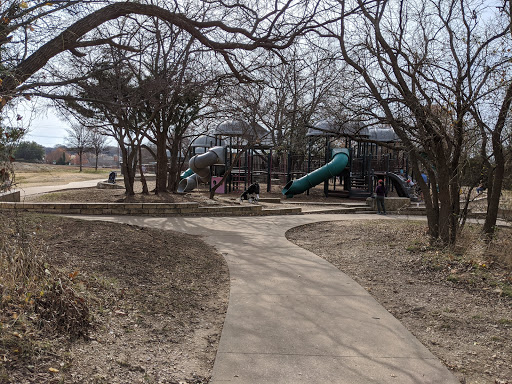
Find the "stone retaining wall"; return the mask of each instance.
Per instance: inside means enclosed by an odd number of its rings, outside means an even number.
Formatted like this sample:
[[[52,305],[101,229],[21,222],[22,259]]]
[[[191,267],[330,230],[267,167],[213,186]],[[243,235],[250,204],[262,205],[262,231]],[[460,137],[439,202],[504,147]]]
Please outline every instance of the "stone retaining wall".
[[[100,215],[104,214],[113,215],[135,215],[168,214],[182,214],[191,213],[198,208],[198,203],[29,203],[25,202],[13,203],[5,202],[0,204],[0,209],[9,209],[30,212],[68,214]]]
[[[210,216],[219,215],[239,216],[277,214],[301,214],[300,208],[285,208],[278,210],[264,210],[261,205],[217,206],[204,206],[200,207],[198,203],[50,203],[0,202],[0,209],[13,210],[28,212],[63,214],[102,215],[152,215],[156,216],[179,215],[205,215]]]
[[[110,183],[107,181],[102,181],[97,183],[97,188],[100,189],[125,189],[125,187],[123,185],[114,183]]]

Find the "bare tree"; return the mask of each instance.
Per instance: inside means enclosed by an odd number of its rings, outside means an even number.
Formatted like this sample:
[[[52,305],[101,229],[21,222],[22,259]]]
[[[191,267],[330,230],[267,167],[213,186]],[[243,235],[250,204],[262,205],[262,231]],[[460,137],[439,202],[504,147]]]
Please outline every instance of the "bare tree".
[[[261,81],[232,86],[227,96],[221,99],[222,109],[229,115],[237,117],[254,125],[259,124],[269,131],[268,140],[273,143],[273,164],[277,165],[286,160],[286,155],[293,153],[295,161],[302,161],[308,148],[306,134],[309,126],[323,117],[325,107],[333,98],[333,92],[341,81],[339,67],[340,62],[336,57],[339,53],[319,48],[320,41],[309,38],[300,38],[296,45],[278,55],[268,52],[252,60],[261,64],[251,72],[253,76]]]
[[[93,120],[98,118],[100,113],[106,121],[119,112],[131,110],[133,125],[127,127],[133,137],[136,146],[133,150],[140,154],[143,145],[156,159],[157,167],[156,194],[175,190],[179,173],[178,161],[183,139],[191,133],[194,121],[203,116],[203,112],[214,93],[209,90],[217,88],[218,75],[209,69],[212,59],[211,55],[198,47],[195,41],[173,26],[166,25],[156,19],[151,19],[137,25],[137,29],[144,27],[146,33],[135,36],[128,35],[127,39],[132,40],[132,45],[137,47],[140,54],[127,55],[121,50],[114,48],[103,50],[102,61],[98,64],[94,59],[75,61],[76,71],[93,73],[89,79],[77,81],[72,92],[59,96],[68,101],[67,106],[79,112],[79,104],[84,108],[81,112],[82,117],[90,116]],[[139,162],[143,191],[148,192],[141,166]],[[155,145],[144,145],[142,140],[146,140]],[[170,168],[168,155],[170,151]],[[101,89],[106,85],[109,89]],[[96,111],[90,110],[92,105]]]
[[[52,3],[43,3],[22,10],[18,1],[6,11],[4,20],[8,26],[0,30],[0,41],[3,69],[0,74],[0,109],[12,99],[21,96],[29,99],[35,95],[56,99],[69,97],[54,93],[55,89],[92,77],[88,72],[74,79],[66,75],[58,79],[52,75],[65,73],[64,66],[57,66],[55,72],[43,71],[52,58],[66,54],[83,57],[96,46],[105,45],[130,52],[137,51],[128,41],[120,41],[125,32],[103,36],[96,29],[102,25],[118,19],[127,22],[148,16],[155,17],[184,32],[199,45],[213,53],[238,80],[242,82],[251,80],[246,72],[247,62],[239,52],[250,52],[261,49],[278,51],[289,47],[297,37],[309,30],[314,23],[314,17],[321,11],[315,0],[290,0],[280,3],[269,3],[258,0],[251,8],[241,3],[226,5],[223,1],[166,3],[167,9],[154,5],[137,2],[113,3],[98,9],[96,1],[92,1],[95,7],[89,7],[89,1],[58,1],[57,6]],[[132,167],[127,162],[136,151],[127,151],[123,156],[127,167]],[[116,139],[122,143],[129,135],[125,131]],[[37,31],[37,44],[28,43]],[[120,128],[120,119],[111,119],[111,123]],[[171,146],[180,141],[179,137],[172,139]],[[0,2],[1,12],[5,10],[5,2]],[[69,25],[63,25],[62,20],[69,21]],[[67,10],[66,17],[58,18]],[[13,54],[6,58],[5,51]],[[130,180],[133,175],[124,175]],[[135,116],[130,114],[130,122]],[[110,26],[104,30],[110,31]]]
[[[116,66],[108,70],[95,71],[94,82],[87,79],[75,83],[74,96],[65,97],[61,107],[90,129],[115,139],[121,152],[122,162],[122,171],[127,196],[134,195],[135,175],[138,163],[139,151],[138,147],[145,136],[145,126],[140,123],[140,115],[138,110],[140,106],[141,99],[138,88],[132,82],[133,75],[121,66]]]
[[[74,123],[70,128],[66,129],[67,132],[66,143],[69,149],[76,151],[79,157],[79,168],[82,173],[82,168],[83,154],[91,147],[92,141],[92,134],[90,130],[83,125]]]
[[[414,173],[419,176],[423,172],[429,176],[431,189],[421,176],[417,180],[425,197],[430,234],[434,240],[439,238],[445,243],[454,243],[458,230],[458,218],[460,211],[460,169],[465,147],[471,107],[480,100],[482,87],[488,79],[488,71],[485,62],[491,65],[492,52],[500,38],[507,32],[503,29],[490,33],[483,29],[480,15],[484,13],[485,4],[478,6],[469,2],[456,0],[444,1],[433,0],[423,3],[400,1],[379,1],[369,4],[358,0],[359,14],[357,18],[345,15],[344,2],[340,2],[340,12],[343,15],[336,29],[333,25],[326,28],[325,34],[336,39],[344,59],[359,76],[361,81],[358,87],[361,96],[356,99],[361,106],[360,113],[369,119],[392,126],[409,153]]]
[[[488,240],[492,239],[495,231],[500,201],[506,169],[507,158],[506,149],[506,125],[510,118],[512,102],[512,81],[510,77],[510,53],[507,47],[510,43],[512,36],[512,2],[505,1],[501,12],[504,29],[508,32],[501,49],[495,49],[496,53],[501,52],[501,56],[496,59],[493,66],[487,65],[487,71],[489,75],[489,80],[486,88],[487,94],[492,95],[493,103],[498,107],[496,117],[489,122],[484,116],[486,116],[485,108],[477,104],[472,106],[471,113],[478,126],[481,135],[480,148],[480,158],[485,175],[485,183],[488,190],[487,197],[487,212],[483,230]],[[496,100],[502,100],[499,105]],[[499,18],[495,21],[499,23]]]
[[[98,168],[98,159],[100,154],[103,153],[107,146],[108,137],[104,135],[100,132],[97,130],[93,130],[91,134],[91,148],[93,153],[95,157],[95,169],[97,172]]]
[[[179,175],[178,168],[178,161],[180,153],[181,142],[188,133],[194,121],[200,117],[200,111],[206,107],[208,90],[215,81],[215,75],[207,69],[213,58],[209,52],[205,52],[195,39],[190,37],[174,26],[162,22],[157,19],[153,19],[143,25],[150,33],[152,44],[148,45],[144,55],[140,56],[138,63],[129,66],[137,80],[143,101],[139,110],[142,117],[148,127],[146,138],[155,145],[156,150],[154,154],[157,164],[155,193],[161,193],[176,190]]]
[[[63,30],[59,24],[55,29],[58,34],[47,40],[41,32],[39,44],[27,45],[27,38],[36,24],[44,32],[50,32],[45,25],[50,13],[57,15],[68,7],[86,5],[86,1],[66,1],[58,2],[58,6],[47,12],[45,7],[52,7],[54,3],[41,3],[34,7],[25,9],[19,7],[19,2],[13,2],[4,9],[4,2],[1,3],[7,25],[3,25],[0,31],[0,46],[3,52],[17,52],[8,60],[2,55],[2,62],[5,68],[0,75],[0,108],[8,101],[21,95],[30,97],[36,87],[57,85],[45,80],[44,76],[32,82],[28,81],[54,57],[67,51],[79,56],[84,54],[79,49],[106,44],[121,48],[114,35],[104,39],[88,40],[84,38],[87,33],[109,21],[133,15],[153,16],[166,21],[186,32],[204,46],[218,53],[232,72],[242,80],[248,80],[247,76],[241,73],[231,53],[232,50],[282,49],[291,45],[296,37],[311,27],[311,22],[318,9],[310,6],[309,0],[290,0],[283,3],[276,3],[274,7],[267,6],[259,8],[263,14],[258,13],[258,8],[251,9],[242,4],[227,7],[221,2],[214,1],[203,4],[204,9],[177,9],[169,10],[153,5],[131,2],[114,3],[88,13],[86,7],[76,21]],[[123,49],[132,50],[128,45]],[[296,12],[300,7],[304,12]],[[218,16],[218,20],[211,17]]]

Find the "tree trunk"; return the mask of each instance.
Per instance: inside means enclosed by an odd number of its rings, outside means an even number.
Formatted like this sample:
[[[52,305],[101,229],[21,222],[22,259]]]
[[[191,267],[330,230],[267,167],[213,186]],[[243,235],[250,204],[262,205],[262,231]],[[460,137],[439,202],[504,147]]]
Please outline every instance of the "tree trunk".
[[[469,191],[468,189],[467,194],[464,202],[464,206],[462,212],[460,216],[461,219],[458,228],[458,229],[460,233],[463,229],[466,223],[469,211],[469,203],[472,201],[471,196],[473,190],[473,186],[470,186]]]
[[[122,171],[124,180],[125,188],[125,193],[127,196],[131,196],[135,195],[134,188],[134,175],[133,168],[130,163],[133,161],[133,151],[129,154],[127,149],[124,145],[120,145],[121,155],[123,159],[122,166]]]
[[[460,210],[460,193],[459,195],[460,187],[458,186],[450,186],[450,206],[449,229],[449,244],[455,244],[457,238]]]
[[[491,239],[494,233],[498,214],[499,202],[503,185],[503,179],[505,171],[505,159],[502,141],[502,133],[512,102],[512,84],[510,84],[507,89],[505,97],[503,101],[495,128],[492,134],[492,140],[493,152],[495,163],[495,167],[491,177],[489,177],[488,186],[488,204],[485,222],[483,227],[483,231],[487,238]]]
[[[168,190],[174,192],[177,190],[179,179],[178,159],[180,146],[179,145],[180,141],[178,139],[174,138],[172,142],[171,151],[170,149],[171,154],[170,165],[168,175]]]
[[[156,194],[163,193],[167,193],[167,172],[168,160],[166,152],[166,136],[165,132],[158,132],[156,136],[157,142],[156,141],[157,149],[156,147],[157,153],[156,160],[157,164],[156,177],[156,187],[155,192]]]
[[[454,173],[451,164],[447,158],[446,149],[441,138],[436,138],[433,148],[435,159],[435,175],[436,179],[432,187],[433,192],[437,190],[437,200],[439,203],[439,216],[438,220],[439,230],[439,237],[444,245],[455,243],[456,236],[456,232],[452,233],[453,225],[453,220],[456,220],[455,213],[453,209],[453,184],[452,177]]]
[[[501,194],[504,174],[504,163],[498,164],[498,160],[493,173],[492,181],[492,187],[488,188],[487,205],[487,210],[486,217],[483,228],[483,232],[488,240],[492,239],[495,229],[498,216],[500,198]],[[489,186],[491,183],[491,181],[489,181]]]
[[[460,186],[457,169],[453,171],[450,180],[450,206],[451,212],[449,220],[449,227],[450,235],[449,244],[455,244],[457,238],[459,225],[460,209]]]
[[[82,157],[83,151],[80,150],[78,151],[79,155],[79,172],[82,172]]]
[[[430,181],[430,186],[432,202],[432,220],[431,227],[429,227],[430,232],[433,239],[437,240],[440,236],[440,228],[439,224],[440,218],[439,194],[437,187],[437,179],[435,174],[430,168],[427,172],[428,178]]]
[[[143,168],[142,159],[142,150],[140,142],[137,147],[138,147],[139,159],[140,159],[139,164],[139,169],[140,177],[142,185],[142,193],[148,196],[149,192],[145,176]]]
[[[450,235],[450,221],[452,213],[451,205],[450,192],[449,186],[446,182],[445,177],[440,177],[438,186],[439,190],[439,236],[441,240],[444,244],[449,244],[451,236]]]
[[[431,240],[435,240],[439,238],[439,217],[438,194],[436,189],[431,190],[427,182],[426,183],[421,175],[420,163],[417,154],[414,152],[410,152],[411,165],[413,169],[414,174],[419,175],[416,180],[423,194],[426,210],[429,233]],[[434,173],[430,171],[426,171],[428,179],[435,184],[435,177]]]

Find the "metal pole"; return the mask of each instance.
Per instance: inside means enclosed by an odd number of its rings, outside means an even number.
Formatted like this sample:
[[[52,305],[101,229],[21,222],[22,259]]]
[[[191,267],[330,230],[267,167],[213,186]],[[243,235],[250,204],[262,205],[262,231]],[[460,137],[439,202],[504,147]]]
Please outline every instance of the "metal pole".
[[[389,190],[389,173],[390,159],[390,155],[388,152],[385,156],[386,160],[386,189]]]
[[[230,168],[232,163],[232,136],[229,136],[229,161],[228,168]],[[233,192],[232,191],[232,182],[233,176],[234,175],[230,174],[229,179],[229,193]]]
[[[272,150],[271,148],[268,157],[268,163],[267,182],[267,192],[271,192],[271,179],[272,161]]]
[[[326,139],[326,143],[325,164],[326,164],[329,162],[330,158],[330,139],[327,135]],[[328,197],[329,185],[329,180],[328,178],[325,182],[324,180],[324,193],[325,197]]]
[[[350,140],[348,145],[349,151],[349,169],[348,176],[346,180],[346,182],[345,189],[349,191],[349,193],[351,189],[352,169],[353,159],[354,151],[352,147],[352,141]]]
[[[312,149],[312,140],[311,135],[308,139],[308,165],[307,172],[308,174],[311,173],[311,169],[312,153],[311,155]],[[306,193],[309,197],[309,187],[306,192]]]
[[[288,151],[287,162],[287,182],[290,182],[292,178],[291,171],[291,149],[289,153]]]

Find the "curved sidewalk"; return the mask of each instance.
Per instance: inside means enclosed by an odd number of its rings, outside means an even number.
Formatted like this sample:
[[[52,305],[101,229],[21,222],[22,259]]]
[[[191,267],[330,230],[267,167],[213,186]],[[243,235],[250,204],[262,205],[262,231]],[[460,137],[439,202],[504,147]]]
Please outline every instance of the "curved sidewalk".
[[[21,197],[38,194],[58,191],[70,189],[75,189],[92,187],[96,187],[97,183],[101,181],[105,181],[105,178],[101,179],[97,179],[82,181],[71,182],[67,184],[57,185],[52,185],[32,187],[22,188],[13,188],[13,191],[20,191]]]
[[[224,255],[229,265],[231,284],[229,304],[211,380],[212,384],[228,383],[255,384],[267,383],[294,384],[306,383],[311,384],[340,383],[355,384],[384,383],[403,384],[416,383],[455,384],[459,381],[396,319],[369,295],[365,290],[346,275],[321,258],[289,242],[284,235],[287,230],[295,226],[319,221],[342,220],[366,220],[374,218],[367,215],[313,215],[299,216],[245,217],[179,217],[157,218],[133,217],[77,217],[81,219],[105,220],[178,231],[200,236]]]

